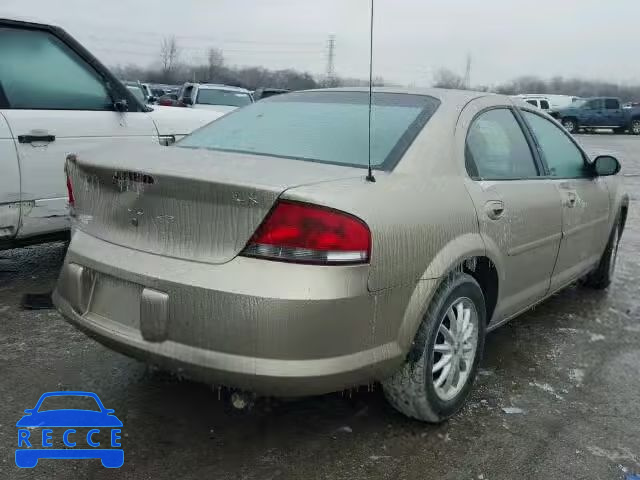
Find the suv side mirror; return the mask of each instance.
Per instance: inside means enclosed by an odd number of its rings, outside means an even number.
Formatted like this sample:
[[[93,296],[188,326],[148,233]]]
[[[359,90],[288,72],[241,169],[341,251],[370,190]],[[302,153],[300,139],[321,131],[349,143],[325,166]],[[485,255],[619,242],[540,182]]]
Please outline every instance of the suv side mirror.
[[[593,165],[595,173],[599,176],[608,176],[617,174],[621,168],[621,164],[615,157],[607,155],[603,155],[595,158]]]
[[[127,100],[123,99],[122,100],[116,101],[113,104],[115,110],[119,112],[127,112],[128,110],[128,104]]]

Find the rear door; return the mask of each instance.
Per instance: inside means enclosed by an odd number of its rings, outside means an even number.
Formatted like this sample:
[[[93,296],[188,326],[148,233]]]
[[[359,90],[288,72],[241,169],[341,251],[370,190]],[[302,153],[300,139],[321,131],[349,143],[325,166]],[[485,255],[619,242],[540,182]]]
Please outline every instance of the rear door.
[[[533,134],[550,179],[562,198],[562,240],[550,288],[555,290],[576,279],[594,266],[603,252],[608,236],[607,228],[609,215],[609,194],[605,181],[601,178],[593,176],[587,165],[587,157],[575,143],[572,137],[552,122],[533,111],[524,111],[523,115]]]
[[[77,52],[51,31],[44,29],[12,27],[0,27],[0,82],[6,98],[6,103],[0,112],[7,120],[16,143],[21,174],[21,222],[17,237],[26,237],[66,230],[69,226],[66,187],[63,171],[66,155],[81,150],[106,147],[112,142],[157,142],[157,131],[150,117],[142,110],[142,106],[130,102],[130,111],[123,113],[114,110],[113,86]]]
[[[19,202],[20,200],[20,174],[16,150],[12,136],[7,123],[1,113],[0,115],[0,224],[0,241],[10,239],[14,237],[18,229],[20,214]],[[2,93],[0,90],[0,106],[3,99]]]
[[[604,100],[604,110],[607,123],[607,126],[617,127],[625,124],[625,116],[621,107],[619,100],[615,98],[608,98]]]
[[[561,238],[561,203],[558,191],[552,182],[541,177],[538,158],[521,126],[521,120],[510,107],[490,107],[494,100],[483,98],[470,103],[465,109],[461,117],[462,126],[469,125],[466,135],[466,167],[469,177],[466,182],[478,215],[480,230],[488,250],[493,253],[501,271],[498,307],[494,315],[494,321],[499,321],[515,314],[539,300],[547,293]]]

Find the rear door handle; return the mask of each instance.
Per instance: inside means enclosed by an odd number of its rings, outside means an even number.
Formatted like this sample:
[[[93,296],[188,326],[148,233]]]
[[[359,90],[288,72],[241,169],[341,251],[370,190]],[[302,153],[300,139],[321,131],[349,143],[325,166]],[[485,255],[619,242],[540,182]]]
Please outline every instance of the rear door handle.
[[[51,142],[55,141],[55,135],[45,134],[36,134],[38,135],[31,134],[26,135],[19,135],[18,138],[19,143],[23,143],[44,142]]]
[[[505,211],[504,202],[500,200],[492,200],[485,203],[485,212],[488,217],[493,220],[497,220],[503,216]]]

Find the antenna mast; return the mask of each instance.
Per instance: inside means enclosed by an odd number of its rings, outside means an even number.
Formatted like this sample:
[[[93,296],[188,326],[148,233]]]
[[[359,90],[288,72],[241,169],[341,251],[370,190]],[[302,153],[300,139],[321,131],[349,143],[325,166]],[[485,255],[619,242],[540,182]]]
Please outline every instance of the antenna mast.
[[[369,80],[369,94],[368,117],[368,172],[366,180],[370,182],[376,182],[375,178],[372,173],[371,156],[371,128],[372,120],[373,78],[373,40],[374,18],[374,0],[371,0],[370,23],[370,47]]]

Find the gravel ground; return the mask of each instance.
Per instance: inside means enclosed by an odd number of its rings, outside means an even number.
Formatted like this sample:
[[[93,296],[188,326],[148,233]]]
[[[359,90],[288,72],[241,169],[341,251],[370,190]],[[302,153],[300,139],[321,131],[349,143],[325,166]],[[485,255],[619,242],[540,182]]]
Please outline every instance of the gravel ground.
[[[640,471],[640,301],[637,289],[640,278],[640,215],[633,204],[621,246],[616,280],[607,293],[571,287],[489,335],[483,365],[472,397],[462,412],[444,425],[430,426],[405,419],[385,403],[379,387],[294,401],[258,401],[251,412],[241,415],[231,411],[212,389],[164,374],[104,348],[66,324],[54,310],[32,311],[20,309],[21,295],[51,290],[66,249],[63,243],[0,252],[0,478],[273,479],[405,479],[428,478],[451,479],[622,479]],[[62,389],[94,391],[123,421],[124,466],[118,470],[105,470],[97,460],[42,460],[35,469],[19,470],[15,465],[16,423],[25,408],[31,408],[43,392]],[[634,203],[640,195],[640,137],[603,135],[580,136],[590,152],[614,152],[624,163],[625,182]]]

